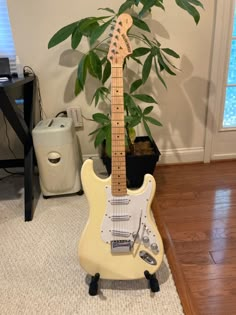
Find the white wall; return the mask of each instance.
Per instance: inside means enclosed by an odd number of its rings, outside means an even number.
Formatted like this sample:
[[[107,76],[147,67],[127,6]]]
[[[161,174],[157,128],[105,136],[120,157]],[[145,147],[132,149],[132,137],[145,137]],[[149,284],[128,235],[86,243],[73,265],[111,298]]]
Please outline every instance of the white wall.
[[[152,128],[154,138],[163,154],[162,161],[175,161],[202,160],[205,134],[206,110],[207,106],[213,25],[215,1],[210,0],[204,1],[205,10],[201,10],[201,20],[197,28],[192,17],[176,6],[175,1],[171,0],[165,0],[166,11],[162,12],[159,8],[154,10],[152,24],[159,41],[165,46],[174,49],[182,56],[176,64],[181,70],[176,77],[167,77],[168,90],[166,91],[156,79],[151,78],[151,83],[145,87],[145,91],[153,91],[159,103],[156,107],[156,118],[162,122],[163,127]],[[52,35],[61,27],[84,17],[96,15],[98,7],[117,7],[122,1],[116,1],[114,6],[107,0],[96,1],[88,0],[84,2],[73,0],[45,0],[37,1],[24,0],[18,1],[8,0],[9,10],[17,54],[23,64],[31,66],[39,77],[43,102],[43,109],[49,118],[67,107],[79,104],[82,109],[83,115],[89,118],[94,111],[94,105],[87,105],[92,98],[88,88],[86,95],[79,95],[76,99],[73,95],[74,81],[76,76],[77,64],[82,52],[71,50],[69,40],[49,50],[47,48],[47,44]],[[98,153],[93,147],[93,143],[87,134],[96,127],[92,122],[84,121],[84,128],[78,132],[81,144],[83,155],[90,155]],[[84,41],[80,51],[85,52],[88,44]],[[138,132],[143,132],[139,127]]]

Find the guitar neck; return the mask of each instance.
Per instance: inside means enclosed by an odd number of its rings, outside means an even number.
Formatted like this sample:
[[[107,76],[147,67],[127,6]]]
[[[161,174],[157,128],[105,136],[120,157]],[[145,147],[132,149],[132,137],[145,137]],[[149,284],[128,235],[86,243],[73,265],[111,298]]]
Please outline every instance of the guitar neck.
[[[126,171],[125,148],[125,140],[124,109],[123,86],[123,69],[122,65],[112,65],[111,86],[111,107],[112,123],[111,127],[112,141],[112,145],[111,149],[112,153],[112,194],[115,196],[123,196],[127,194],[126,177]]]

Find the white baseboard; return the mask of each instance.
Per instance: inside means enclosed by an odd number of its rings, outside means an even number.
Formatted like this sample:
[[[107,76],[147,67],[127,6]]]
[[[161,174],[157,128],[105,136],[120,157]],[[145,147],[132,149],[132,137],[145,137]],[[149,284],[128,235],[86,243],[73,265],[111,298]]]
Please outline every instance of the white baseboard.
[[[236,159],[236,153],[226,153],[222,154],[214,154],[211,159],[215,161],[220,160],[225,160]]]
[[[160,150],[161,154],[159,163],[162,164],[171,164],[186,163],[199,162],[203,162],[204,154],[204,148],[202,147],[197,147],[193,148],[184,148],[174,149]]]

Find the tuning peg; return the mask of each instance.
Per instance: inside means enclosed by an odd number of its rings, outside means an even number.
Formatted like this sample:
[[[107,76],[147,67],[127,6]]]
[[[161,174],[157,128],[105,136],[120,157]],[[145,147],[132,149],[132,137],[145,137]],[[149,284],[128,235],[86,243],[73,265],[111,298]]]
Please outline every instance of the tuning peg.
[[[117,44],[115,41],[113,44],[116,48]]]
[[[114,54],[117,52],[115,51],[117,50],[113,49],[110,51]]]
[[[110,56],[109,59],[112,60],[113,60],[113,56]]]
[[[120,45],[119,49],[122,50],[123,49]]]
[[[112,37],[114,35],[111,33],[109,33],[109,37]]]
[[[122,26],[122,22],[121,20],[118,24],[121,26]]]
[[[117,35],[116,34],[115,39],[119,39],[119,36]]]
[[[120,28],[119,29],[118,27],[117,32],[120,33]]]

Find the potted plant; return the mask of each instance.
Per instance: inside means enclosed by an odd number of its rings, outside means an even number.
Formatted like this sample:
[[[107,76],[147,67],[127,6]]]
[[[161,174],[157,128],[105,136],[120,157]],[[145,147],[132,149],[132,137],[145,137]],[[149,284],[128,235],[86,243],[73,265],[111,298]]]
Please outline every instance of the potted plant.
[[[122,13],[127,12],[132,16],[133,22],[133,26],[128,32],[128,36],[132,44],[133,52],[125,58],[123,66],[124,70],[130,69],[130,60],[138,64],[141,70],[141,77],[130,78],[125,77],[124,103],[125,117],[125,130],[127,150],[127,156],[132,156],[137,150],[135,144],[139,142],[139,138],[135,136],[135,127],[142,123],[148,136],[141,139],[144,144],[148,138],[151,144],[144,155],[155,156],[152,165],[153,170],[158,159],[160,154],[154,143],[149,124],[161,127],[161,123],[152,115],[154,107],[153,104],[157,104],[155,97],[149,94],[140,92],[145,84],[148,84],[149,74],[153,71],[162,84],[167,87],[162,74],[166,72],[170,75],[176,75],[176,69],[171,59],[180,57],[173,49],[162,46],[158,39],[151,35],[151,30],[148,24],[151,11],[154,9],[165,9],[164,0],[127,0],[122,3],[117,12],[111,8],[98,8],[99,12],[106,12],[101,16],[86,17],[82,19],[63,27],[53,35],[48,44],[48,48],[52,48],[71,36],[71,45],[72,49],[77,49],[84,37],[89,41],[89,50],[78,62],[78,66],[77,77],[75,83],[75,95],[79,94],[85,89],[89,75],[98,80],[98,85],[95,89],[92,97],[92,101],[96,107],[100,102],[110,103],[110,86],[111,64],[107,57],[109,46],[108,42],[110,29],[115,19]],[[99,111],[92,116],[92,120],[98,123],[98,128],[89,134],[94,137],[94,143],[95,147],[102,147],[102,151],[105,163],[109,172],[109,158],[111,155],[111,123],[110,110],[103,113]],[[193,17],[196,24],[199,22],[200,15],[197,7],[203,7],[202,3],[198,0],[175,0],[176,4],[182,9],[186,11]],[[142,162],[138,165],[146,165],[151,163]],[[145,169],[144,174],[152,171]],[[142,107],[142,103],[149,104]],[[142,150],[137,154],[141,156]],[[129,165],[127,165],[127,172],[129,169]],[[141,184],[142,180],[143,175],[141,175]],[[140,185],[140,179],[138,185]]]

